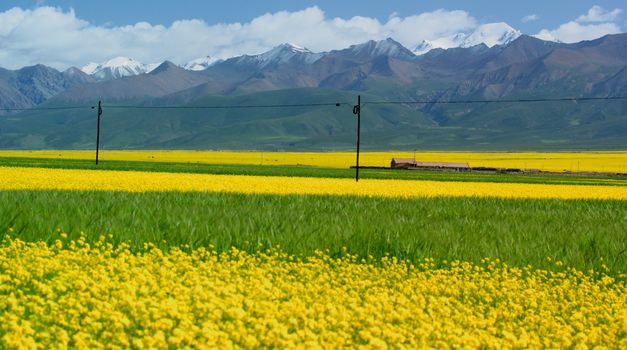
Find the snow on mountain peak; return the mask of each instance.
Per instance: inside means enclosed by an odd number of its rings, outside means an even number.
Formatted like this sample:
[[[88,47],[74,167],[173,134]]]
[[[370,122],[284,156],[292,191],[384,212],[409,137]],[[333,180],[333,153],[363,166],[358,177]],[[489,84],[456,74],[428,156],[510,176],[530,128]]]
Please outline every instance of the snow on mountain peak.
[[[480,26],[464,39],[460,46],[463,47],[470,47],[478,45],[482,43],[490,47],[497,45],[505,45],[519,37],[522,33],[503,22],[496,23],[485,24]]]
[[[438,39],[432,40],[424,40],[414,49],[413,53],[416,55],[421,55],[426,53],[432,50],[437,48],[442,49],[446,49],[460,46],[460,42],[463,41],[463,37],[460,41],[459,34],[455,34],[457,35],[447,37],[443,37]]]
[[[411,53],[403,46],[399,43],[391,38],[386,38],[388,39],[376,41],[372,40],[365,43],[350,46],[349,49],[356,54],[364,54],[372,56],[388,56],[400,58],[406,57],[410,57]]]
[[[269,51],[261,54],[262,55],[270,55],[268,56],[277,55],[281,55],[285,56],[286,55],[302,53],[303,54],[313,54],[313,52],[306,48],[294,44],[288,43],[284,43],[273,48]]]
[[[472,33],[458,33],[453,35],[432,40],[423,40],[414,50],[414,54],[419,55],[424,54],[433,49],[437,48],[446,49],[460,47],[466,48],[484,44],[489,47],[497,45],[505,45],[522,35],[522,33],[503,22],[497,22],[480,25]]]
[[[93,74],[95,72],[99,65],[96,63],[91,62],[81,68],[81,70],[85,73],[89,75]]]
[[[129,67],[141,67],[144,65],[143,64],[131,58],[125,57],[119,56],[121,57],[116,57],[109,60],[102,64],[101,65],[102,68],[108,68]]]
[[[324,55],[320,53],[314,53],[308,49],[294,44],[285,43],[275,47],[268,51],[260,54],[251,56],[247,55],[241,56],[238,60],[239,62],[252,61],[256,62],[260,67],[264,67],[273,64],[286,63],[293,59],[297,59],[308,64],[312,64]]]
[[[308,53],[312,53],[309,49],[290,43],[288,43],[281,45],[285,48],[287,48],[295,52]]]
[[[183,68],[187,70],[196,71],[201,71],[206,69],[213,65],[221,60],[214,58],[210,56],[205,56],[207,57],[203,57],[195,59],[184,64],[182,67]]]
[[[86,73],[101,81],[115,79],[128,76],[143,74],[148,72],[158,65],[144,64],[131,58],[125,57],[115,57],[101,64],[90,63],[83,67],[81,70]]]
[[[396,54],[402,50],[402,45],[390,38],[386,38],[388,39],[377,41],[376,40],[373,54],[386,54],[392,56]]]

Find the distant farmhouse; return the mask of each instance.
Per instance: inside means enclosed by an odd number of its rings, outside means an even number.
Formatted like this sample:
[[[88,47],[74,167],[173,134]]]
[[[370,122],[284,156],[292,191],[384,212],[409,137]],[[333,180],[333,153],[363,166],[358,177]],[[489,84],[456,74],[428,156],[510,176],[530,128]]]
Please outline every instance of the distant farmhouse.
[[[464,171],[470,171],[471,169],[468,163],[440,162],[433,162],[417,161],[411,158],[393,158],[391,162],[391,169],[424,169],[441,170]]]

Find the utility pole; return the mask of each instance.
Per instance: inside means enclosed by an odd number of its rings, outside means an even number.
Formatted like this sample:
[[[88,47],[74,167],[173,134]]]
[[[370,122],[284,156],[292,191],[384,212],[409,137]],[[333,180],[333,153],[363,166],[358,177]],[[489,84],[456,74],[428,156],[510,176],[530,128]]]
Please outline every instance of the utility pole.
[[[101,116],[103,111],[102,110],[101,101],[98,102],[97,117],[97,131],[96,150],[96,165],[98,165],[99,159],[99,142],[100,134]],[[94,109],[94,107],[91,108]]]
[[[354,113],[357,117],[357,135],[356,156],[356,182],[360,181],[359,180],[359,164],[360,142],[360,112],[361,106],[360,95],[358,95],[357,100],[357,105],[355,105],[353,109],[353,115]]]

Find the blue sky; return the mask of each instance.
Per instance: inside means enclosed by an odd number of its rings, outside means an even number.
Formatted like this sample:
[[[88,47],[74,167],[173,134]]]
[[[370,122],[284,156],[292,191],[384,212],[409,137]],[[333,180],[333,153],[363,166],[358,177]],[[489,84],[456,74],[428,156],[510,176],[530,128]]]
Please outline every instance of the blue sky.
[[[277,0],[252,1],[230,0],[223,2],[196,0],[158,0],[148,1],[126,0],[91,1],[83,0],[3,0],[0,6],[0,67],[14,68],[40,62],[59,68],[84,64],[90,61],[100,62],[115,56],[130,56],[150,64],[167,59],[180,63],[191,59],[208,55],[221,58],[247,53],[259,53],[283,42],[291,42],[319,51],[341,48],[371,39],[378,40],[390,36],[412,49],[423,40],[434,41],[460,32],[469,33],[488,23],[504,22],[523,33],[549,40],[573,42],[595,38],[610,33],[624,32],[627,27],[624,1],[606,0],[584,1],[493,1],[415,1],[404,0],[388,1],[327,1]]]
[[[249,1],[237,0],[220,1],[194,0],[110,0],[104,1],[82,0],[3,0],[0,6],[0,12],[16,6],[31,8],[42,5],[59,6],[66,9],[74,8],[80,17],[98,25],[110,24],[115,25],[124,25],[144,21],[154,24],[168,24],[181,19],[202,19],[209,23],[229,22],[246,22],[267,12],[277,12],[283,10],[294,11],[317,5],[326,12],[329,17],[339,17],[346,18],[357,16],[374,17],[384,21],[393,13],[405,16],[432,11],[442,8],[451,10],[458,9],[467,11],[483,22],[497,22],[504,21],[526,33],[532,33],[564,23],[584,13],[594,5],[609,9],[626,7],[624,1],[610,0],[583,1],[579,0],[566,1],[546,0],[510,1],[481,0],[463,1],[457,0],[425,1],[409,0],[375,1],[333,0],[329,1],[275,0]],[[539,17],[537,21],[522,23],[521,18],[535,13]]]

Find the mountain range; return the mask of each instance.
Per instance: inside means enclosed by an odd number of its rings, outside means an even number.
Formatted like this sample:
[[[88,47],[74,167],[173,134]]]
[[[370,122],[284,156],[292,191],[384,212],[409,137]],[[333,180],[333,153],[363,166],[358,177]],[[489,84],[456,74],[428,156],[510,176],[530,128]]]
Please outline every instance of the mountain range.
[[[109,148],[340,149],[352,147],[354,140],[354,119],[345,106],[324,108],[230,109],[197,109],[206,105],[296,104],[342,102],[352,103],[358,93],[365,102],[405,101],[409,103],[364,105],[363,136],[365,149],[624,149],[627,145],[627,100],[608,101],[537,103],[488,103],[454,104],[412,103],[418,101],[450,101],[496,99],[626,96],[627,92],[627,34],[608,35],[595,40],[571,44],[549,42],[521,34],[505,24],[496,24],[499,28],[481,28],[469,35],[450,38],[453,48],[442,48],[443,43],[426,43],[420,48],[409,49],[392,39],[370,41],[340,50],[318,53],[293,44],[280,45],[265,53],[218,60],[207,57],[181,67],[168,61],[154,67],[126,58],[62,72],[40,65],[14,71],[0,70],[0,108],[53,107],[67,105],[89,105],[99,100],[105,103],[104,137]],[[0,148],[88,148],[93,146],[93,116],[90,111],[32,110],[0,116]],[[128,110],[108,107],[121,104],[149,107],[178,105],[189,108]]]
[[[412,51],[415,56],[423,55],[434,49],[444,49],[460,47],[464,48],[484,44],[489,47],[497,45],[506,45],[523,34],[505,23],[492,23],[479,26],[472,33],[459,33],[449,37],[445,37],[430,41],[424,41]],[[79,70],[92,78],[87,77],[82,74],[77,74],[78,68],[72,67],[64,72],[77,77],[79,82],[102,82],[150,73],[162,64],[156,63],[142,63],[132,58],[119,56],[100,63],[89,62]],[[307,57],[307,63],[311,63],[324,56],[338,51],[316,53],[294,44],[286,44],[278,46],[267,52],[256,55],[244,55],[236,58],[241,64],[250,63],[258,69],[263,68],[264,62],[280,63],[289,61],[291,57],[298,56]],[[224,61],[210,56],[206,56],[189,61],[179,66],[183,69],[193,71],[204,71],[213,65]],[[23,104],[14,103],[8,104],[11,99],[0,95],[0,108],[27,108],[45,101],[38,96],[22,96]],[[49,91],[47,84],[40,84],[41,91],[33,91],[33,95],[41,95],[51,97],[64,90],[53,86]],[[54,69],[38,65],[34,67],[24,67],[25,71],[41,69],[50,72]],[[60,81],[52,84],[70,87],[74,85],[71,78],[69,82]],[[18,85],[11,82],[11,76],[5,79],[6,85]],[[401,48],[407,57],[413,58],[406,48]],[[377,44],[385,49],[385,40]],[[394,41],[392,48],[399,46]],[[18,86],[14,86],[18,91],[22,88]],[[30,84],[37,86],[37,81]],[[357,47],[365,47],[365,45],[357,45]],[[14,72],[19,75],[21,70]],[[378,55],[377,50],[373,54]]]
[[[482,44],[491,47],[497,45],[505,45],[522,35],[522,33],[503,22],[498,22],[481,25],[471,33],[459,33],[449,36],[433,40],[423,40],[414,50],[415,55],[421,55],[427,53],[431,50],[437,48],[446,49],[459,47],[466,48]]]
[[[103,81],[116,79],[124,77],[138,75],[148,73],[155,69],[160,64],[145,64],[137,61],[131,58],[123,57],[117,57],[100,64],[90,63],[85,66],[80,70],[91,76],[98,81]]]

